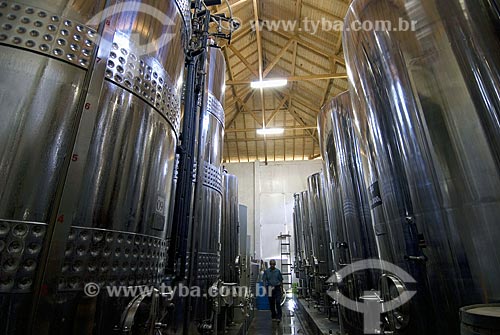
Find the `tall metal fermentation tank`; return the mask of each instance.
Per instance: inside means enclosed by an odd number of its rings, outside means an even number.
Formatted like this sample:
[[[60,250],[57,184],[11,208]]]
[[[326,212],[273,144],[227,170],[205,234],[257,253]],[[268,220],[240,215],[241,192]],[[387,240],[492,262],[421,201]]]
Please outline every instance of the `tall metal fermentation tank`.
[[[237,283],[239,278],[238,273],[238,264],[236,264],[237,258],[239,254],[239,213],[238,190],[238,180],[236,176],[225,173],[223,176],[223,214],[221,234],[221,242],[222,246],[221,259],[221,278],[226,283]]]
[[[339,271],[345,266],[360,261],[379,258],[376,246],[368,201],[368,195],[364,182],[364,167],[358,139],[355,130],[350,96],[349,92],[344,92],[333,99],[323,107],[318,117],[318,125],[321,151],[324,163],[326,197],[331,236],[335,244],[334,248],[335,270]],[[348,278],[343,278],[343,284],[340,288],[340,292],[352,300],[359,301],[366,291],[377,288],[376,276],[377,272],[367,271],[357,271]],[[341,308],[342,323],[345,330],[351,333],[359,332],[363,324],[361,314],[354,313],[346,308]]]
[[[304,240],[304,256],[307,266],[311,266],[311,264],[314,264],[314,259],[313,254],[314,254],[311,228],[310,217],[310,206],[309,191],[304,191],[300,193],[300,200],[299,202],[301,218]]]
[[[300,207],[299,203],[300,199],[300,194],[295,192],[294,197],[293,220],[294,245],[294,270],[297,279],[300,279],[300,270],[302,266],[302,262],[303,238],[300,214]]]
[[[201,112],[198,143],[197,170],[193,216],[193,223],[190,235],[190,253],[188,281],[190,287],[198,286],[203,294],[208,293],[208,289],[220,279],[219,265],[220,261],[220,231],[221,227],[223,190],[222,179],[222,155],[224,132],[224,105],[225,61],[221,50],[214,47],[209,47],[207,62],[207,75]],[[199,329],[214,326],[215,316],[213,301],[204,296],[191,299],[189,332],[196,333]]]
[[[303,193],[295,193],[294,196],[294,240],[295,260],[294,269],[296,277],[299,281],[299,288],[300,296],[307,296],[308,290],[307,286],[308,284],[308,278],[306,273],[306,269],[305,244],[304,228],[303,213]]]
[[[300,217],[303,237],[304,239],[303,259],[304,275],[304,287],[303,292],[306,297],[310,297],[311,293],[311,282],[314,276],[313,269],[313,265],[315,264],[315,260],[313,252],[313,245],[310,216],[309,212],[310,210],[309,191],[304,191],[300,193],[299,205],[300,211]]]
[[[397,27],[404,21],[413,22],[415,29],[406,31],[352,31],[344,33],[344,45],[353,93],[361,103],[355,112],[378,177],[377,184],[369,185],[381,199],[374,207],[383,209],[387,224],[377,229],[377,236],[390,242],[394,256],[383,254],[383,258],[400,266],[415,278],[417,295],[410,304],[411,309],[389,314],[390,328],[401,334],[459,334],[458,310],[462,306],[500,301],[500,249],[497,244],[500,239],[500,125],[500,43],[488,1],[453,0],[385,1],[355,0],[350,8],[345,22],[387,20]]]
[[[238,181],[236,176],[224,172],[223,177],[223,203],[222,207],[223,211],[221,233],[221,279],[224,284],[239,284],[239,275],[240,271],[239,256],[239,213],[238,190]],[[223,308],[220,317],[223,328],[233,322],[234,318],[234,306],[236,302],[231,295],[228,296],[227,292],[223,292],[222,306]]]
[[[331,271],[333,270],[332,257],[330,250],[330,240],[327,211],[324,190],[325,192],[323,177],[322,173],[316,173],[310,176],[309,175],[307,182],[310,201],[310,217],[315,250],[314,253],[316,257],[317,264],[315,264],[314,269],[315,280],[314,287],[317,295],[321,296],[326,290],[324,287],[326,281],[331,275]]]
[[[84,297],[83,288],[90,281],[100,285],[155,285],[161,280],[167,243],[166,239],[168,208],[179,125],[179,107],[184,61],[181,12],[174,1],[137,1],[133,8],[113,7],[101,15],[105,1],[23,0],[22,3],[0,0],[0,204],[0,313],[2,334],[23,334],[33,327],[37,334],[62,334],[81,333],[110,334],[115,326],[119,327],[121,314],[131,299],[110,298],[103,293],[97,297]],[[152,5],[159,19],[168,18],[167,26],[142,10],[141,4]]]
[[[238,210],[238,237],[239,241],[237,261],[238,270],[239,274],[238,279],[239,286],[247,289],[244,294],[240,295],[235,303],[236,307],[235,312],[234,321],[240,323],[244,323],[246,328],[249,324],[248,315],[250,314],[251,302],[250,279],[250,275],[251,243],[249,243],[250,236],[248,234],[248,206],[239,203]],[[224,248],[223,244],[222,248]]]

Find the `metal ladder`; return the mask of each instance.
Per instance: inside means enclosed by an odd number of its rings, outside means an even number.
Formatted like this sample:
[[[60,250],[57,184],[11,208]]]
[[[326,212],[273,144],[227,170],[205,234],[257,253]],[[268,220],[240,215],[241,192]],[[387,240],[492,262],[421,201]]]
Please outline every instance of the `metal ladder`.
[[[280,243],[281,265],[281,271],[283,278],[283,289],[287,292],[291,291],[292,287],[292,273],[291,268],[292,264],[291,259],[291,242],[290,244],[291,234],[286,234],[280,233],[278,239]]]

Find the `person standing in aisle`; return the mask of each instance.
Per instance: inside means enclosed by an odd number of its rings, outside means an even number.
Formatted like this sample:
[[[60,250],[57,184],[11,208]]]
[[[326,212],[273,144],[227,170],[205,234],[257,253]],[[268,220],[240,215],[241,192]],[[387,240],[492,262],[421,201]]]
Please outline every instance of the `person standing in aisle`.
[[[276,268],[276,262],[274,259],[270,261],[270,268],[266,269],[263,276],[263,283],[266,288],[266,293],[267,291],[273,321],[280,322],[282,317],[281,301],[282,297],[282,288],[283,278],[280,270]]]

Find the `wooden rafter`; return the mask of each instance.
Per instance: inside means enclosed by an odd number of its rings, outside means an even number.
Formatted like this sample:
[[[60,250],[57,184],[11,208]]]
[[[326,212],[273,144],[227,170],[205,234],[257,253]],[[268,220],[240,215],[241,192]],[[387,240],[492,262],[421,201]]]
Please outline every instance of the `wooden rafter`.
[[[260,29],[256,29],[256,36],[258,55],[258,76],[260,81],[262,81],[264,77],[263,76],[263,54],[261,34]],[[265,104],[265,98],[263,89],[261,87],[260,92],[262,115],[262,124],[264,127],[266,123]],[[253,0],[254,23],[259,23],[259,12],[257,0]],[[268,157],[266,136],[264,134],[264,141],[265,161],[266,166],[268,162]]]
[[[290,82],[294,82],[311,81],[319,80],[340,79],[347,79],[347,74],[345,73],[329,73],[327,74],[322,74],[302,76],[295,76],[285,77],[282,79],[286,79]],[[227,81],[226,84],[229,85],[246,85],[250,84],[253,80],[239,80],[237,81]]]
[[[234,122],[236,118],[241,111],[245,111],[253,116],[257,123],[260,123],[259,119],[256,117],[255,113],[248,108],[246,104],[255,93],[255,91],[250,91],[244,99],[242,99],[237,95],[236,94],[236,98],[240,103],[242,108],[241,108],[240,112],[236,111],[226,125],[226,128],[229,128]]]
[[[311,139],[310,135],[304,136],[281,136],[281,135],[278,137],[272,137],[268,139],[273,140],[291,140],[295,138],[298,139]],[[249,139],[246,140],[249,142],[261,142],[265,141],[264,137],[260,137]],[[236,139],[225,139],[226,143],[238,143],[242,142],[242,140]]]
[[[329,96],[332,88],[334,85],[334,81],[333,79],[329,81],[325,92],[323,98],[321,102],[321,106],[322,106],[326,103]],[[332,68],[332,72],[336,72],[337,70],[337,64],[336,62],[333,58],[330,60]]]
[[[284,47],[282,48],[271,62],[264,71],[263,76],[265,78],[279,61],[287,51],[290,46],[294,43],[294,39],[290,39]]]
[[[254,132],[261,128],[234,128],[224,131],[227,133],[235,133]],[[316,125],[307,125],[305,126],[283,127],[283,129],[286,131],[305,130],[316,129]]]
[[[286,96],[281,100],[279,105],[266,122],[266,128],[269,124],[274,118],[281,110],[282,108],[286,103],[289,99],[290,97],[288,96]]]
[[[333,56],[330,54],[332,54],[331,50],[327,50],[317,46],[305,40],[301,37],[297,37],[295,36],[297,42],[301,45],[319,55],[323,57],[328,59]],[[279,30],[273,30],[272,32],[282,36],[288,39],[293,38],[294,38],[294,36],[287,33],[278,29]],[[345,66],[345,60],[342,58],[344,57],[334,56],[335,60],[340,64],[341,64]]]
[[[240,7],[243,5],[250,3],[248,0],[240,0],[230,5],[233,12],[239,7]],[[224,7],[216,12],[216,14],[228,13],[229,11],[229,10],[226,5]]]
[[[311,59],[309,59],[302,57],[298,57],[300,58],[304,61],[305,61],[309,64],[320,69],[325,70],[322,72],[330,70],[329,69],[329,67],[325,67],[325,66]],[[263,38],[263,40],[269,43],[274,43],[273,40],[267,38]],[[272,51],[268,50],[268,54],[275,56]],[[291,62],[287,60],[285,59],[287,58],[281,58],[289,64],[291,64]]]

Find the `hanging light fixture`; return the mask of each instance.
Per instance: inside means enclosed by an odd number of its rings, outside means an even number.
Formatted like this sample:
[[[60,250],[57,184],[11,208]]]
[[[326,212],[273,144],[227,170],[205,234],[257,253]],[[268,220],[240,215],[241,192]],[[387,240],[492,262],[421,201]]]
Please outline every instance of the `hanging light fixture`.
[[[282,87],[287,85],[288,82],[287,79],[272,79],[274,80],[269,80],[257,81],[251,82],[251,87],[255,89],[266,88]]]
[[[258,135],[280,135],[284,133],[285,129],[283,128],[264,128],[262,129],[257,129],[257,131],[256,131]]]

